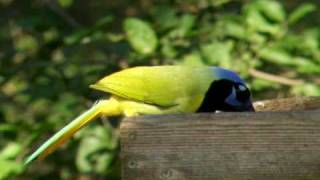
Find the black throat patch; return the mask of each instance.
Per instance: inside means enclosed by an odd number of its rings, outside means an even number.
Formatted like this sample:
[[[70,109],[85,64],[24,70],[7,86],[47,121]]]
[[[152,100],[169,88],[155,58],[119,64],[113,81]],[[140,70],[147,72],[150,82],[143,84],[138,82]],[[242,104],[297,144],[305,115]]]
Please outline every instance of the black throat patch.
[[[210,86],[207,92],[206,93],[201,105],[196,112],[214,112],[217,110],[221,110],[228,109],[228,105],[224,102],[225,100],[230,94],[232,90],[233,84],[234,83],[228,80],[219,80],[217,81],[213,81]]]

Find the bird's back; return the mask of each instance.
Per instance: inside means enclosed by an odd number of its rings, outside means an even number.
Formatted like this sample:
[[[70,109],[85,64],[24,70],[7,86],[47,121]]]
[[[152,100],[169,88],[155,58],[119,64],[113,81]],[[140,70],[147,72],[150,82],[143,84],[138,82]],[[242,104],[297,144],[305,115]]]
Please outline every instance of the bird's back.
[[[204,95],[213,79],[213,75],[212,70],[208,67],[171,66],[153,66],[151,67],[137,67],[124,70],[110,75],[102,79],[95,84],[91,86],[92,88],[107,92],[124,98],[165,107],[176,106],[174,105],[186,106],[189,104],[196,106],[202,101]]]

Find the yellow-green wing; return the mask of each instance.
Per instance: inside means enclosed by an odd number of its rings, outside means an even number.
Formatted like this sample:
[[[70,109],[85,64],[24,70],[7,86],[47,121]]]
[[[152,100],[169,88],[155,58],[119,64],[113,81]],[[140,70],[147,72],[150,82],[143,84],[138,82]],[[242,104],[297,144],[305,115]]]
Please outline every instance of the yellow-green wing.
[[[137,67],[124,70],[110,75],[102,79],[95,84],[91,86],[92,88],[107,92],[125,98],[143,102],[145,103],[154,104],[165,107],[176,105],[185,100],[194,96],[204,95],[204,94],[208,88],[213,77],[212,73],[208,67],[199,67],[177,66],[153,66],[151,67]]]

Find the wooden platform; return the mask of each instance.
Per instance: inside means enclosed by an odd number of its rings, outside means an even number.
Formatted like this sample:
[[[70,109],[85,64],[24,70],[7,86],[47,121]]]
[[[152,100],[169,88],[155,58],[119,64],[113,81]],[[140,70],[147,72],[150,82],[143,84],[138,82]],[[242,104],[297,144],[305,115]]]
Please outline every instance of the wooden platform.
[[[122,178],[126,180],[145,179],[171,179],[250,180],[320,180],[320,109],[320,98],[310,98],[297,98],[263,101],[256,103],[256,109],[263,111],[287,111],[285,112],[228,113],[210,114],[192,114],[157,116],[148,116],[133,118],[128,118],[123,121],[121,127]]]

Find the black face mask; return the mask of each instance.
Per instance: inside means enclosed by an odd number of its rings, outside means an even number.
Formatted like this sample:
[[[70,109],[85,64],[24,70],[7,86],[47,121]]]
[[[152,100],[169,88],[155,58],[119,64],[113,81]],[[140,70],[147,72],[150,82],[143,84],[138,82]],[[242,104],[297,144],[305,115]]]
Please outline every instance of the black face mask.
[[[218,110],[221,111],[237,112],[248,111],[254,111],[254,109],[251,102],[250,96],[250,92],[247,88],[243,89],[244,85],[239,83],[235,83],[229,80],[217,80],[219,81],[214,81],[210,86],[209,90],[207,92],[201,105],[197,111],[198,112],[214,112]],[[230,97],[232,98],[236,98],[233,100],[236,101],[238,105],[234,105],[226,102],[226,99],[233,93],[235,93],[234,97]]]

